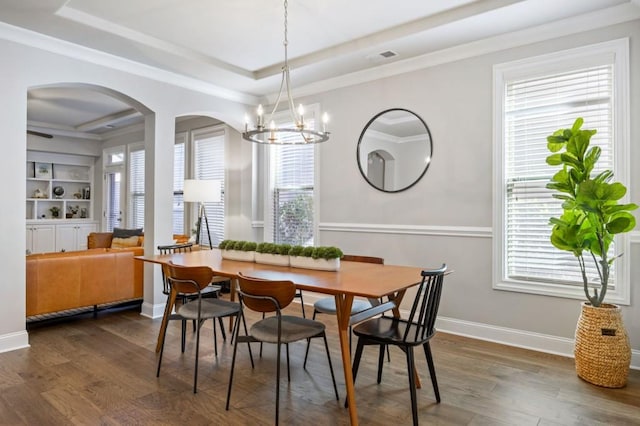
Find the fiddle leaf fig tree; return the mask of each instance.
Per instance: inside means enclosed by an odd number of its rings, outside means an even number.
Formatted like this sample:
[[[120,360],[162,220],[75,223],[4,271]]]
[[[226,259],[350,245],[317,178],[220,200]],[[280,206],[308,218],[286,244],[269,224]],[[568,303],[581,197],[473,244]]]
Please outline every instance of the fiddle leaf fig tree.
[[[559,129],[547,138],[548,148],[551,153],[546,160],[549,165],[562,167],[548,182],[547,188],[557,191],[552,197],[562,200],[563,215],[559,218],[553,217],[549,220],[552,227],[551,242],[557,249],[572,252],[578,261],[582,275],[585,295],[592,306],[597,307],[601,305],[606,295],[609,279],[610,269],[617,256],[609,257],[609,248],[616,234],[632,231],[636,223],[635,217],[629,212],[639,207],[635,204],[618,204],[628,191],[625,186],[618,182],[612,182],[613,172],[607,169],[594,176],[591,175],[601,154],[601,149],[596,146],[590,147],[590,140],[597,130],[582,130],[583,118],[577,118],[571,129]],[[599,283],[590,292],[585,263],[590,257],[595,264],[598,274]]]

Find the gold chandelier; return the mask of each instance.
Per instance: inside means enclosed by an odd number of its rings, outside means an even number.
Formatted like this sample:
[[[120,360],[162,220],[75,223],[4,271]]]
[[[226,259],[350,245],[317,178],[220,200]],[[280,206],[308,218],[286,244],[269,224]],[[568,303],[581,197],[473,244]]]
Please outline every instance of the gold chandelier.
[[[268,119],[268,128],[265,124],[264,111],[262,105],[258,106],[255,124],[251,130],[249,126],[249,117],[245,116],[245,130],[242,134],[244,139],[255,143],[287,145],[298,144],[310,144],[323,142],[329,139],[329,134],[327,130],[328,116],[326,112],[322,116],[322,131],[309,127],[309,123],[304,121],[304,107],[300,104],[296,111],[290,88],[290,71],[288,63],[288,1],[284,0],[284,64],[282,68],[282,78],[278,96],[272,111]],[[277,110],[285,90],[289,112],[293,127],[277,127],[273,117]]]

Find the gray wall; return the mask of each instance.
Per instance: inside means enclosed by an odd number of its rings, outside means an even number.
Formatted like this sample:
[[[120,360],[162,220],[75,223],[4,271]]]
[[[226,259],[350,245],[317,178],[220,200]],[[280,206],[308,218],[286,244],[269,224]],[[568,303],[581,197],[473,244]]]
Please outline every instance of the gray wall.
[[[447,278],[440,314],[458,323],[471,322],[496,330],[513,329],[533,337],[539,334],[572,339],[580,309],[580,300],[567,299],[492,290],[492,178],[493,156],[492,68],[494,64],[624,37],[631,37],[631,169],[630,194],[633,201],[640,202],[638,139],[640,135],[640,110],[640,20],[629,23],[449,63],[401,75],[328,92],[302,100],[305,104],[317,101],[332,115],[330,141],[321,146],[321,210],[320,215],[321,243],[339,245],[345,252],[383,256],[387,262],[420,266],[436,266],[445,261],[455,272]],[[383,193],[370,187],[361,176],[357,168],[356,147],[361,130],[372,116],[381,111],[393,107],[406,108],[420,115],[430,128],[434,143],[433,158],[429,170],[418,184],[407,191],[396,194]],[[634,242],[630,253],[624,255],[631,258],[632,304],[622,309],[633,349],[640,349],[640,291],[637,286],[640,269],[639,246]],[[364,232],[362,228],[369,228],[376,232]]]

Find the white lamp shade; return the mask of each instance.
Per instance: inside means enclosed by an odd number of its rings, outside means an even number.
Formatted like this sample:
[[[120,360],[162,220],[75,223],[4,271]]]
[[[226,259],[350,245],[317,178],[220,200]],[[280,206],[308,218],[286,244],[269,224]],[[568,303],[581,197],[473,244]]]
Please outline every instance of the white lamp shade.
[[[221,181],[217,180],[194,180],[186,179],[184,182],[183,196],[185,202],[221,202]]]

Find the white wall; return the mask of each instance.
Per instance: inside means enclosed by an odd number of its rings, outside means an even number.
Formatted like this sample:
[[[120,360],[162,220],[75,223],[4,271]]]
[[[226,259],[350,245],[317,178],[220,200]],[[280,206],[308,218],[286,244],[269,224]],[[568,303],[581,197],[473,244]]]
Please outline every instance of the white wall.
[[[173,85],[96,64],[110,61],[109,57],[81,60],[0,39],[0,54],[3,60],[0,90],[2,97],[0,104],[0,126],[3,130],[3,154],[0,159],[0,179],[7,188],[18,188],[5,194],[2,205],[15,207],[1,209],[0,231],[5,242],[0,248],[0,267],[3,271],[3,283],[0,287],[0,299],[6,302],[0,310],[0,351],[10,350],[28,345],[28,337],[25,328],[25,190],[27,138],[25,134],[27,92],[30,87],[63,83],[79,83],[99,86],[113,90],[134,99],[149,111],[144,134],[146,138],[148,173],[146,177],[147,193],[152,194],[147,201],[152,216],[144,218],[149,227],[145,233],[145,250],[153,252],[156,238],[171,234],[171,221],[165,218],[171,211],[173,137],[176,117],[191,114],[208,115],[239,127],[246,108],[241,104],[186,88],[189,84]],[[160,283],[159,272],[149,265],[145,271],[145,297],[143,313],[153,316],[162,311],[164,299],[159,289]],[[51,43],[51,48],[69,52],[70,47],[36,37],[40,43]],[[81,50],[75,56],[92,53]]]

